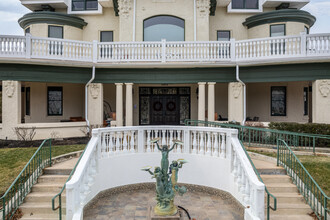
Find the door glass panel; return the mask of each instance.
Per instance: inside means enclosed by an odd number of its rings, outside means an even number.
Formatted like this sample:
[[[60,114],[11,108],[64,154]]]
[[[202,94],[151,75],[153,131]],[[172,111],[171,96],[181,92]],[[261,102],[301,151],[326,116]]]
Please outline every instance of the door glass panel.
[[[143,125],[149,125],[150,123],[150,97],[146,96],[141,96],[140,99],[140,107],[141,105],[140,112],[140,124]]]

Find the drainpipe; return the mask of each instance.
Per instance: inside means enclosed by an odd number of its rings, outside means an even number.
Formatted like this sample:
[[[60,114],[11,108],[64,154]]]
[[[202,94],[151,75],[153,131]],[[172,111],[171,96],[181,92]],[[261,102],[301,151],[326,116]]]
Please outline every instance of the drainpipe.
[[[197,39],[197,30],[196,15],[196,0],[194,0],[194,41],[198,40]]]
[[[136,28],[136,0],[134,0],[134,4],[133,15],[133,39],[132,37],[134,43],[135,40],[135,36]]]
[[[241,83],[243,84],[243,120],[242,123],[241,121],[242,125],[245,125],[246,117],[246,85],[239,77],[239,66],[240,65],[236,64],[236,80]]]
[[[92,82],[95,78],[95,65],[93,65],[92,72],[92,77],[85,86],[85,117],[87,125],[87,132],[90,132],[90,123],[88,119],[88,87]]]

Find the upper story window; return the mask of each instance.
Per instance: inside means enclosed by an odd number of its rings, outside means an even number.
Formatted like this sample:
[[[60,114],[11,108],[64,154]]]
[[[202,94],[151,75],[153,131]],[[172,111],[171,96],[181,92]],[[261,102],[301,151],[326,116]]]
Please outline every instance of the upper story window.
[[[93,10],[97,10],[98,8],[98,1],[96,0],[72,0],[72,11],[76,11]]]
[[[220,41],[230,41],[230,31],[226,31],[220,30],[218,31],[217,32],[217,40]]]
[[[161,41],[161,39],[165,39],[168,41],[184,41],[185,37],[185,22],[183,19],[176,17],[172,16],[160,15],[162,16],[157,16],[149,18],[144,20],[144,41]]]
[[[285,24],[280,24],[278,25],[271,25],[270,28],[270,37],[276,37],[285,36],[286,32],[285,31]]]
[[[100,36],[100,42],[113,42],[113,31],[101,31]]]
[[[58,38],[63,39],[63,27],[61,26],[53,26],[49,25],[48,28],[48,37],[51,38]]]
[[[259,1],[257,0],[232,0],[232,9],[258,9]]]

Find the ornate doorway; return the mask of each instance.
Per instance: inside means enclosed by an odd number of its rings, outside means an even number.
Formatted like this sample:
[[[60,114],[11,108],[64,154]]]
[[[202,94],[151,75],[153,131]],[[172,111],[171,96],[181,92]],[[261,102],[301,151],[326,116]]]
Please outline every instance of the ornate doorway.
[[[177,125],[184,124],[184,120],[190,118],[190,87],[140,87],[139,94],[140,111],[139,122],[140,125]]]

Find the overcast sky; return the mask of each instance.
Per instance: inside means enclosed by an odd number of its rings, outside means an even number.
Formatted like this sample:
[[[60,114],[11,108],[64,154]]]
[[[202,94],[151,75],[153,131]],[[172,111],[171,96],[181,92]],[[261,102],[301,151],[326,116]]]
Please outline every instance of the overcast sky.
[[[18,26],[17,20],[25,14],[30,11],[23,6],[22,6],[19,0],[0,0],[0,35],[23,35],[23,32],[19,25]],[[311,0],[309,4],[304,7],[303,10],[309,11],[312,15],[316,16],[317,20],[311,30],[311,33],[330,33],[330,0]]]

